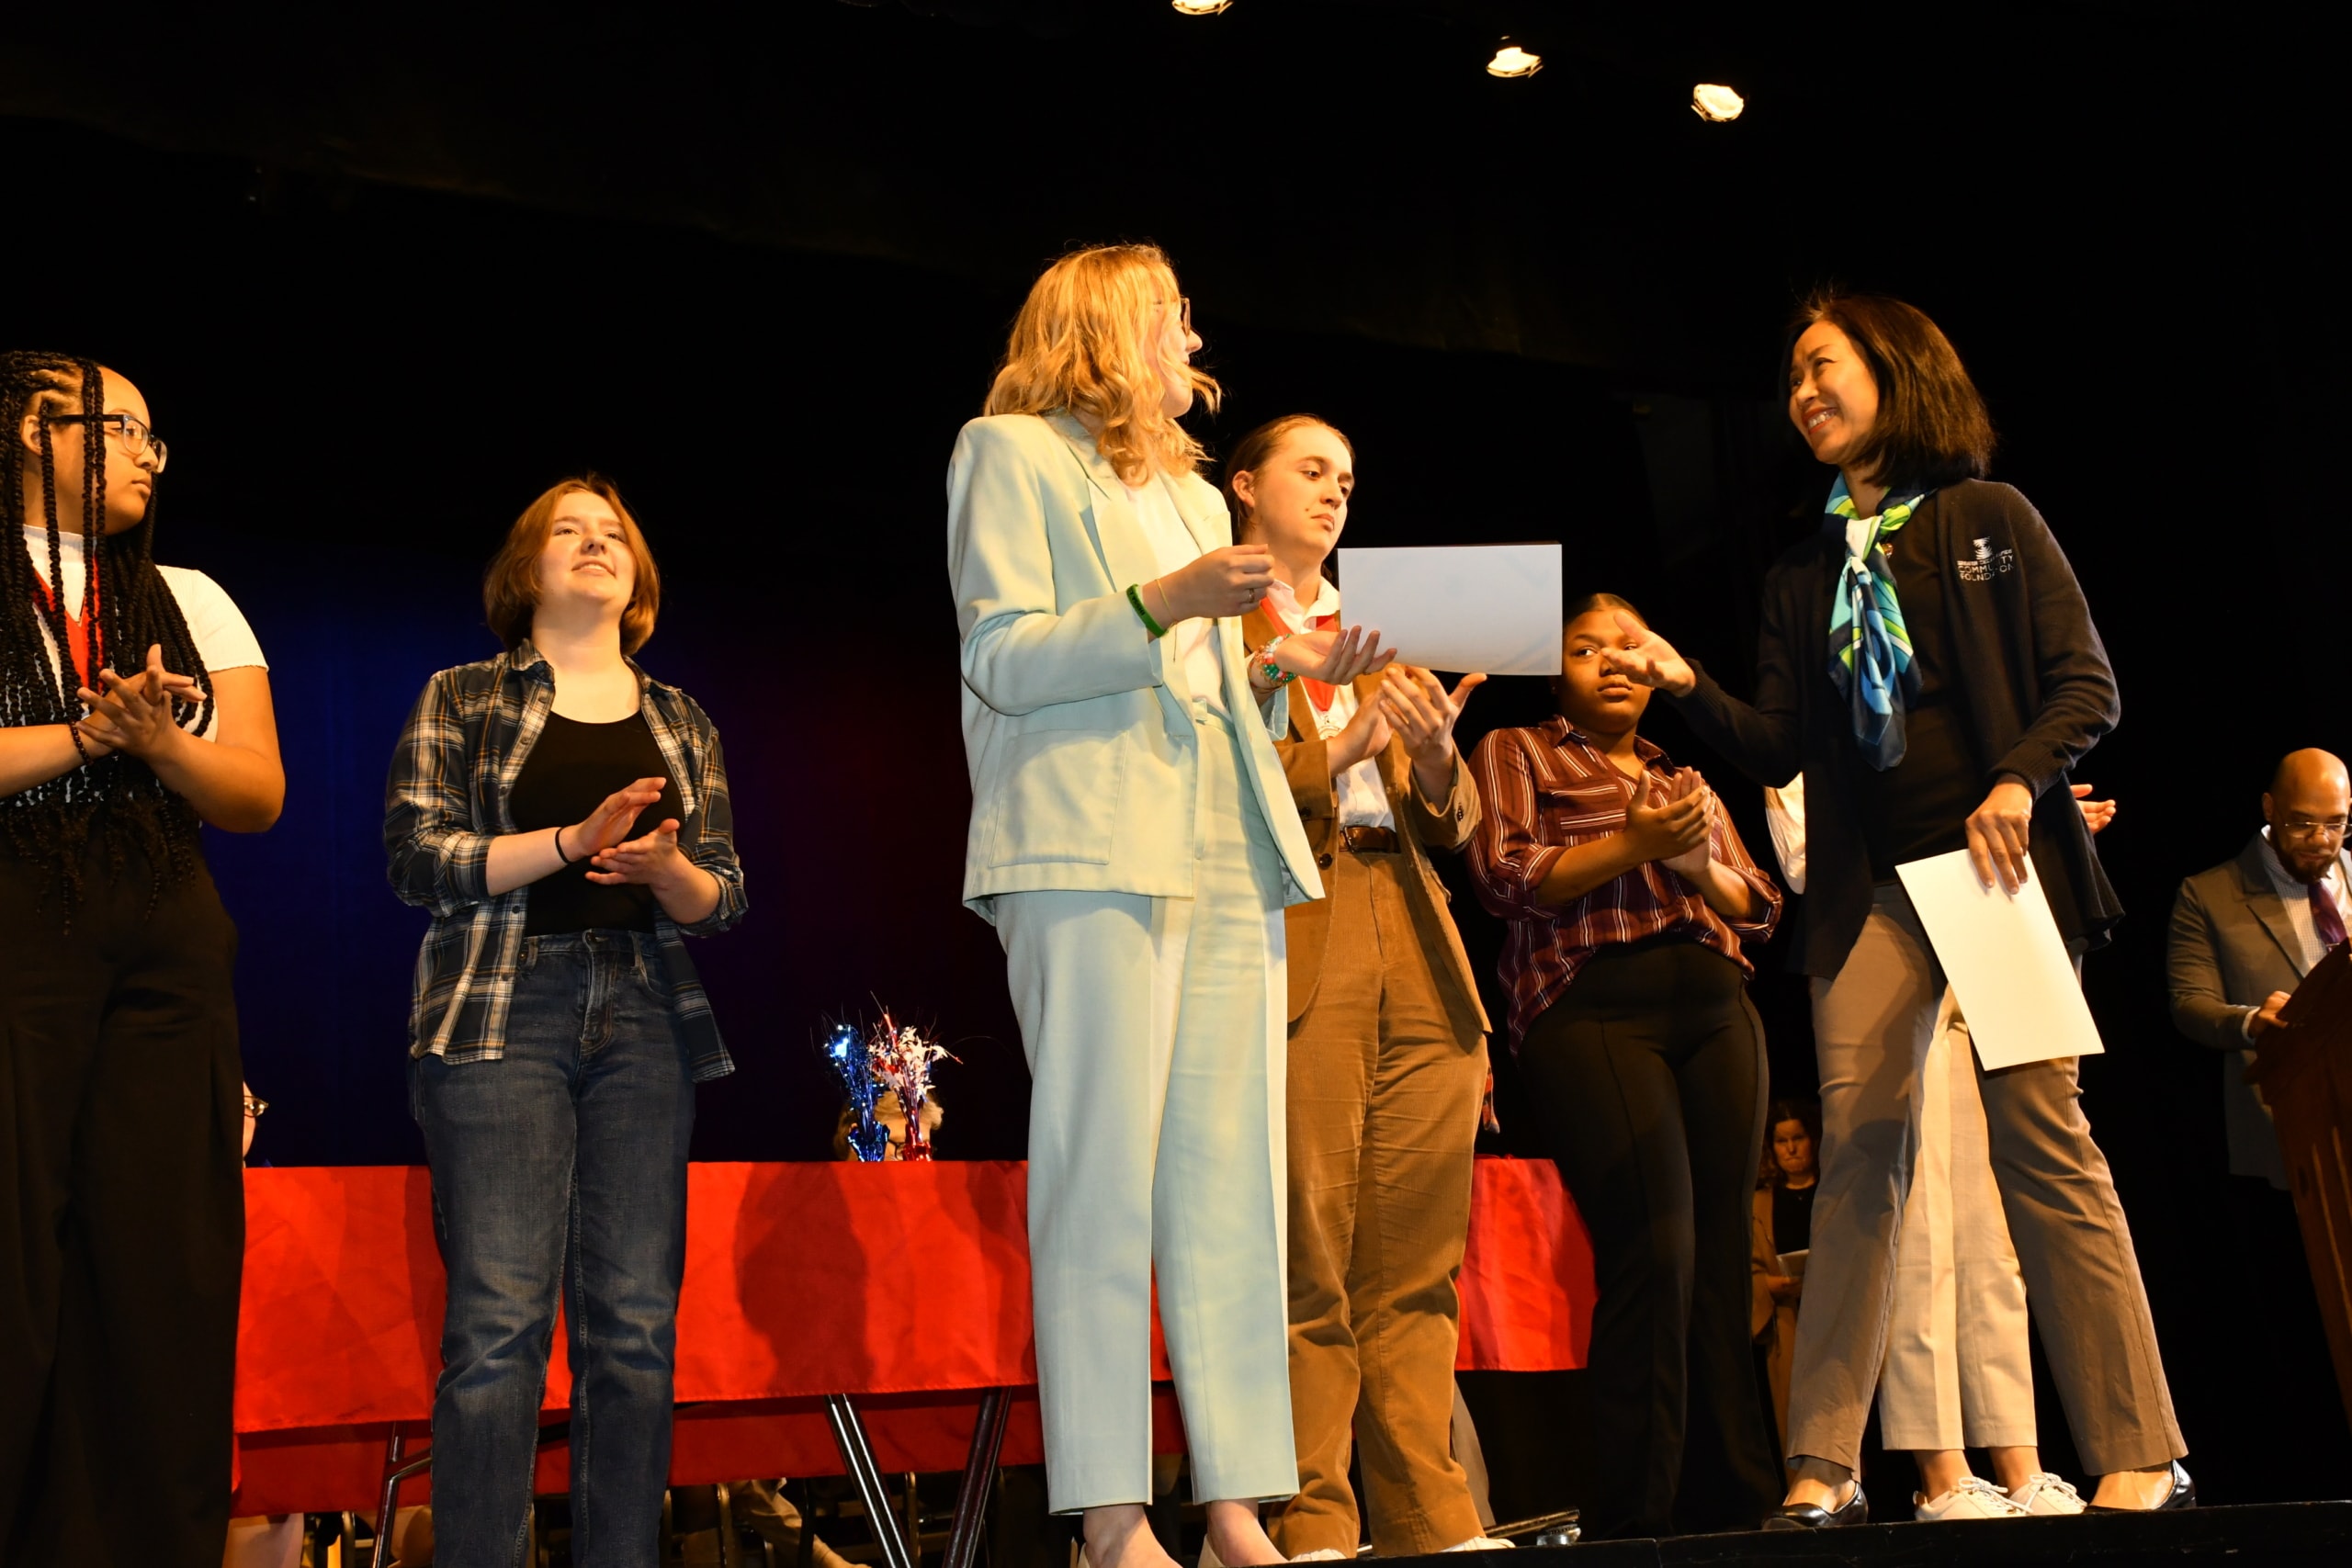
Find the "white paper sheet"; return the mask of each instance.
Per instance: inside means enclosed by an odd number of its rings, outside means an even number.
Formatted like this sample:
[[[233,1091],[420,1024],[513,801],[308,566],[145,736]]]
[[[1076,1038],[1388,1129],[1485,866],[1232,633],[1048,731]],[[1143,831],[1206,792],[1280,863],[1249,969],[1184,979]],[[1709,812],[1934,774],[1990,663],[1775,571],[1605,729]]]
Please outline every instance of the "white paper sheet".
[[[1987,1070],[2047,1060],[2103,1053],[2104,1048],[2037,876],[2016,895],[1980,884],[1966,850],[1897,865],[1896,870],[1954,989],[1979,1058]]]
[[[1561,670],[1562,552],[1558,543],[1489,546],[1340,548],[1339,555],[1344,623],[1380,630],[1384,646],[1396,648],[1402,660],[1434,670],[1506,674],[1555,675]]]
[[[1802,1249],[1794,1252],[1776,1254],[1775,1262],[1776,1271],[1783,1277],[1800,1279],[1804,1277],[1809,1258],[1809,1249]]]

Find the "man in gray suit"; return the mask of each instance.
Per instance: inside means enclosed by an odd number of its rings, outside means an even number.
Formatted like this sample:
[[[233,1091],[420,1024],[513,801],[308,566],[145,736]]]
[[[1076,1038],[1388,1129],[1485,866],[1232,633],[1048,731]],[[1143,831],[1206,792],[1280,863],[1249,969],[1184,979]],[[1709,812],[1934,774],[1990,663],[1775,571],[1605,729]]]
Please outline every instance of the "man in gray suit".
[[[2188,1037],[2221,1052],[2224,1119],[2233,1176],[2262,1178],[2282,1192],[2288,1189],[2286,1169],[2267,1110],[2243,1076],[2263,1034],[2278,1024],[2278,1012],[2305,974],[2344,936],[2346,886],[2345,836],[2352,793],[2344,761],[2324,751],[2306,749],[2283,758],[2261,803],[2266,825],[2235,858],[2184,881],[2172,913],[2168,956],[2171,1017]]]

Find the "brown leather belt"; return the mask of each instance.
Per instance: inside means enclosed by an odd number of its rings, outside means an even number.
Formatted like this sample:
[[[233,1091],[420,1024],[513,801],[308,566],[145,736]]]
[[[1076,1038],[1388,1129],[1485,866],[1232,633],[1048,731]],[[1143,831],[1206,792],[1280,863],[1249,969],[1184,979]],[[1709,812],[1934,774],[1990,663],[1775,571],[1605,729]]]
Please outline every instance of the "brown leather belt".
[[[1354,852],[1396,853],[1400,852],[1401,844],[1396,831],[1391,828],[1362,826],[1342,826],[1339,831],[1341,846]]]

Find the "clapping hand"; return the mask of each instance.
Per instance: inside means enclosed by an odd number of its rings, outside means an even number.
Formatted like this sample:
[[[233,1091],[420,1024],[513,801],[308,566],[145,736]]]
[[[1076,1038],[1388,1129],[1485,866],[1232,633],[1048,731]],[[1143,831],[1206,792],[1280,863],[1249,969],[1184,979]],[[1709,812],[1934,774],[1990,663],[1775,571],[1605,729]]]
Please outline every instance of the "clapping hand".
[[[593,860],[626,840],[639,815],[660,800],[666,779],[660,777],[641,777],[611,795],[581,822],[559,830],[557,849],[566,861]]]
[[[650,833],[599,851],[592,857],[592,868],[586,874],[589,881],[607,886],[641,885],[659,890],[675,886],[682,875],[694,868],[678,847],[677,839],[681,825],[676,818],[666,818]]]
[[[1702,829],[1697,845],[1680,854],[1661,858],[1661,864],[1695,882],[1704,873],[1712,858],[1712,829],[1718,803],[1696,769],[1681,769],[1668,778],[1665,798],[1668,805],[1687,799],[1697,799],[1702,809]]]
[[[1687,770],[1670,778],[1658,804],[1650,805],[1646,789],[1636,784],[1640,796],[1627,807],[1625,833],[1630,848],[1641,862],[1660,862],[1679,870],[1692,865],[1691,875],[1704,869],[1708,850],[1710,792],[1691,788],[1681,781],[1697,776]]]
[[[1453,733],[1467,696],[1487,679],[1483,672],[1464,673],[1450,694],[1432,671],[1416,666],[1397,665],[1391,667],[1378,694],[1378,704],[1414,764],[1423,796],[1442,802],[1450,792],[1455,749]]]
[[[1636,683],[1667,692],[1670,695],[1685,695],[1695,687],[1695,671],[1671,644],[1631,615],[1620,611],[1612,616],[1627,640],[1627,646],[1600,649],[1606,666],[1620,672]]]
[[[1379,702],[1362,703],[1345,727],[1328,741],[1329,765],[1334,777],[1370,757],[1376,756],[1387,747],[1392,731]]]
[[[1385,669],[1396,659],[1396,649],[1379,648],[1379,630],[1352,626],[1340,630],[1329,629],[1294,634],[1280,638],[1270,656],[1275,666],[1295,676],[1315,679],[1334,685],[1349,684],[1360,676]],[[1252,670],[1253,682],[1259,672]]]
[[[2118,811],[2117,802],[2088,799],[2094,786],[2087,784],[2070,784],[2070,792],[2078,802],[2088,832],[2095,837],[2112,822]]]

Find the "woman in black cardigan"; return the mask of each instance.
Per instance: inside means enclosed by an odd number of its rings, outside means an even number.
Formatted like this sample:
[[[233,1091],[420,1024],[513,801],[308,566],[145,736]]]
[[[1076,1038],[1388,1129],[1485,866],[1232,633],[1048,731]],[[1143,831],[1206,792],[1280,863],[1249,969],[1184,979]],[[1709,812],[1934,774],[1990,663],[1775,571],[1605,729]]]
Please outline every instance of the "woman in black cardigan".
[[[1786,553],[1767,576],[1755,704],[1739,702],[1650,630],[1617,658],[1631,677],[1666,691],[1700,736],[1768,787],[1803,773],[1815,801],[1809,815],[1811,885],[1798,964],[1812,979],[1825,1127],[1804,1314],[1800,1319],[1787,1440],[1793,1483],[1767,1528],[1854,1523],[1867,1516],[1854,1468],[1883,1351],[1894,1254],[1917,1137],[1914,1088],[1946,981],[1939,962],[1895,874],[1898,863],[1966,848],[1983,879],[2013,889],[2036,875],[2074,952],[2101,943],[2120,913],[2068,789],[2069,772],[2118,718],[2115,678],[2071,567],[2040,515],[2016,490],[1983,480],[1994,438],[1982,400],[1942,332],[1912,306],[1877,296],[1829,295],[1801,311],[1788,367],[1791,418],[1818,459],[1839,469],[1822,531]],[[1996,1177],[2041,1328],[2083,1461],[2101,1476],[2094,1507],[2184,1506],[2194,1497],[2127,1224],[2078,1102],[2077,1064],[2070,1057],[1980,1075]]]

